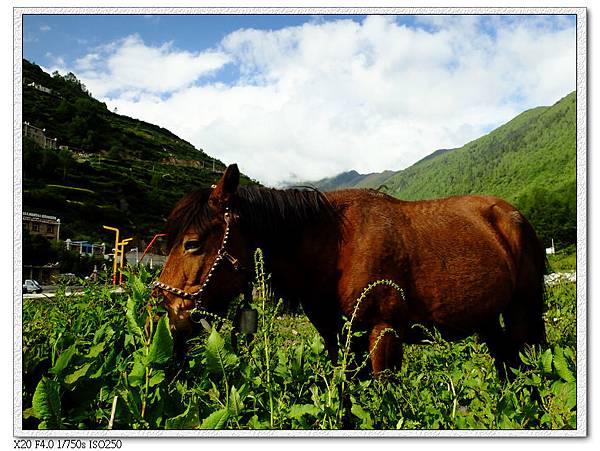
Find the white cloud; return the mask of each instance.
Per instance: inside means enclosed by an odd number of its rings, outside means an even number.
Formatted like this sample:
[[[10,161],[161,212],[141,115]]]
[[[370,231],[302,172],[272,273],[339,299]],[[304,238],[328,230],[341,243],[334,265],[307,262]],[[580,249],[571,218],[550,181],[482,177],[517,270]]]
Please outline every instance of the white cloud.
[[[52,63],[54,67],[55,68],[51,71],[57,70],[61,71],[62,68],[64,68],[66,64],[64,58],[60,56],[54,55],[54,54],[50,52],[45,52],[45,57],[49,59]]]
[[[554,27],[543,19],[506,21],[495,18],[428,16],[417,22],[426,28],[399,26],[391,16],[372,16],[360,23],[351,21],[315,22],[274,31],[245,29],[228,34],[216,48],[193,53],[176,50],[169,44],[151,48],[135,35],[82,58],[76,63],[82,72],[75,72],[94,94],[122,113],[159,124],[227,163],[237,162],[243,172],[269,185],[291,180],[313,180],[351,169],[366,172],[403,168],[437,149],[460,146],[515,116],[526,108],[550,104],[575,89],[575,35],[573,26]],[[239,70],[240,78],[228,85],[212,79],[197,82],[198,78],[228,65]]]
[[[117,98],[121,96],[131,96],[132,91],[139,95],[143,93],[164,94],[189,86],[201,77],[211,73],[228,63],[228,57],[221,52],[209,51],[194,53],[175,49],[170,42],[157,47],[147,46],[138,35],[131,35],[119,41],[102,46],[76,60],[74,64],[74,71],[84,82],[94,95],[100,97],[109,96]]]
[[[90,53],[81,58],[77,59],[75,62],[75,69],[82,71],[92,70],[96,64],[100,61],[100,55],[97,53]]]

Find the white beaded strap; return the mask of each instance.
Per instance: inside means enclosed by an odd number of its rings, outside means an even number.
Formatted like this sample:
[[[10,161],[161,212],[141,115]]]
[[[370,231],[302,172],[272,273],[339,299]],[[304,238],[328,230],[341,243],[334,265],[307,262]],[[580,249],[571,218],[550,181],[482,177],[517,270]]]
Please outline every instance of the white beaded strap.
[[[182,298],[195,301],[194,310],[199,310],[201,306],[201,297],[203,292],[211,278],[215,269],[220,261],[225,258],[232,264],[235,270],[240,270],[239,260],[234,257],[225,250],[229,236],[229,230],[231,219],[230,214],[227,208],[224,216],[226,227],[222,243],[215,259],[208,273],[199,290],[194,293],[190,293],[178,288],[170,286],[162,282],[158,281],[154,282],[153,286],[159,288],[162,290],[175,294]]]

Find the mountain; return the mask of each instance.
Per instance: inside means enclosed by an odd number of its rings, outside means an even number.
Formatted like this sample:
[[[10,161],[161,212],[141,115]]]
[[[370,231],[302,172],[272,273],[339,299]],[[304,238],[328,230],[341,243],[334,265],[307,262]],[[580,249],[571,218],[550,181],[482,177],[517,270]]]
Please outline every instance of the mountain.
[[[23,60],[22,80],[23,84],[23,210],[57,216],[61,221],[61,239],[85,239],[110,242],[112,236],[103,229],[102,224],[120,228],[122,234],[136,237],[135,244],[144,244],[163,229],[165,218],[180,197],[196,188],[208,187],[219,179],[225,165],[164,128],[109,111],[105,104],[95,99],[82,83],[72,73],[65,76],[45,73],[39,66]],[[241,184],[256,183],[242,175]]]
[[[410,167],[395,174],[385,182],[391,194],[404,199],[419,199],[469,193],[493,194],[514,202],[536,187],[557,189],[571,186],[575,183],[576,167],[576,98],[574,92],[549,107],[539,107],[524,112],[490,133],[459,148],[426,158]]]
[[[350,170],[331,177],[324,178],[319,180],[299,183],[293,185],[310,186],[323,191],[331,191],[350,188],[361,188],[386,189],[385,182],[393,176],[402,171],[386,170],[382,172],[378,172],[365,174],[361,174],[354,170]],[[422,162],[452,150],[454,149],[440,149],[422,158],[418,163]]]
[[[292,184],[295,186],[310,186],[323,191],[330,191],[348,188],[379,188],[384,181],[394,174],[394,171],[387,170],[380,173],[361,174],[354,170],[345,172],[341,173],[333,177],[325,178],[315,181],[302,182]]]
[[[415,200],[463,194],[487,194],[501,197],[518,206],[533,224],[544,243],[549,246],[552,239],[561,244],[571,244],[576,242],[576,96],[574,91],[551,106],[533,108],[522,113],[510,121],[484,136],[456,149],[439,149],[404,170],[362,176],[354,171],[347,172],[335,177],[318,181],[313,185],[324,190],[367,187],[378,188],[396,197],[407,200]]]
[[[424,159],[412,166],[396,173],[384,182],[388,193],[403,199],[420,199],[472,193],[496,195],[516,205],[532,223],[545,245],[549,247],[552,239],[561,245],[574,244],[576,240],[577,211],[576,204],[577,185],[576,180],[576,96],[573,92],[551,106],[535,108],[524,112],[490,133],[459,148]]]

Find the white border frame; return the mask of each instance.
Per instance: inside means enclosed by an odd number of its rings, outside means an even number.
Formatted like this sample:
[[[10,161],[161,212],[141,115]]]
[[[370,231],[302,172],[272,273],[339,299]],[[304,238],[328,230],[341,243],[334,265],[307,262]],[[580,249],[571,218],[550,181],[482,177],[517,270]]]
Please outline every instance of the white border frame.
[[[14,61],[13,137],[14,157],[13,201],[14,251],[13,255],[14,271],[13,287],[14,305],[13,381],[14,389],[13,412],[13,433],[15,437],[123,438],[128,437],[190,437],[203,438],[226,437],[586,437],[588,424],[587,411],[587,371],[588,365],[587,342],[588,338],[587,321],[587,144],[587,8],[524,7],[520,8],[447,8],[441,7],[379,8],[369,7],[337,8],[216,8],[112,7],[100,8],[78,7],[14,7],[13,11]],[[144,431],[122,430],[22,430],[22,423],[22,260],[21,256],[22,188],[22,35],[24,14],[274,14],[286,15],[293,14],[390,14],[399,15],[432,14],[441,15],[528,14],[576,15],[576,72],[577,142],[577,429],[573,430],[333,430],[328,431],[312,430],[148,430]]]

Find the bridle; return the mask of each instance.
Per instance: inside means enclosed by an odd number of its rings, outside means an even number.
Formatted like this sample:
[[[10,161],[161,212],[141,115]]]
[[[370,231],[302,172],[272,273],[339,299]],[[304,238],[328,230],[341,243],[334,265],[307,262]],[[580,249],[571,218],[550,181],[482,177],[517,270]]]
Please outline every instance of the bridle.
[[[202,296],[214,272],[221,261],[226,260],[232,265],[235,271],[240,271],[242,268],[238,259],[232,256],[226,249],[227,242],[228,242],[230,226],[232,222],[232,216],[227,207],[224,214],[226,226],[223,239],[214,261],[199,290],[193,293],[189,293],[184,290],[171,286],[159,281],[153,282],[153,287],[158,288],[164,291],[177,295],[178,297],[194,301],[194,307],[190,313],[190,317],[194,322],[193,314],[202,310]]]

